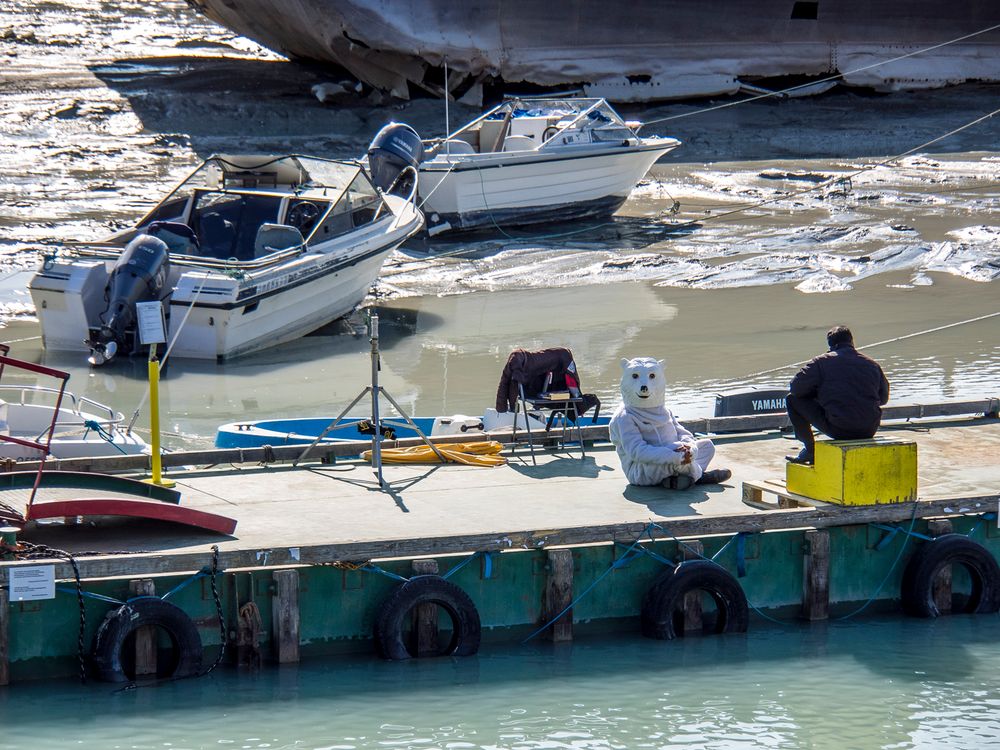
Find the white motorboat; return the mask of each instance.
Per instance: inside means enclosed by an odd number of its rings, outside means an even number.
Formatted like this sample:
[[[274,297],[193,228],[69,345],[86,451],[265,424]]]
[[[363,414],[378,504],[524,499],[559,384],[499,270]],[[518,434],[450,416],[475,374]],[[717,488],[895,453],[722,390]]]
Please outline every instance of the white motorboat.
[[[39,386],[0,385],[0,436],[19,440],[0,439],[0,458],[19,460],[39,460],[43,451],[24,443],[43,443],[50,427],[54,424],[48,455],[60,459],[141,454],[149,452],[149,446],[140,436],[128,429],[122,414],[107,406],[67,391],[63,393],[61,404],[56,408],[58,390]]]
[[[419,142],[416,134],[410,127],[397,123],[388,124],[372,143],[373,150],[400,148],[398,157],[411,156],[419,166],[419,195],[430,235],[443,231],[530,224],[607,215],[618,209],[655,161],[681,144],[679,140],[665,137],[639,137],[637,122],[626,122],[604,99],[516,98],[507,100],[441,140]]]
[[[70,245],[48,258],[29,284],[46,349],[89,352],[92,364],[101,364],[118,354],[143,353],[135,304],[159,300],[166,321],[167,343],[175,357],[228,359],[298,338],[351,311],[364,299],[389,253],[423,227],[422,213],[416,208],[414,176],[382,171],[386,183],[375,186],[361,163],[297,155],[253,156],[213,155],[202,163],[131,229],[119,232],[103,242]],[[409,179],[409,196],[393,193]]]
[[[54,379],[59,383],[58,388],[37,384],[0,384],[0,459],[21,460],[39,460],[50,456],[59,459],[149,453],[149,445],[125,424],[124,416],[110,407],[66,390],[69,373],[10,357],[8,344],[0,344],[0,376],[11,370]]]

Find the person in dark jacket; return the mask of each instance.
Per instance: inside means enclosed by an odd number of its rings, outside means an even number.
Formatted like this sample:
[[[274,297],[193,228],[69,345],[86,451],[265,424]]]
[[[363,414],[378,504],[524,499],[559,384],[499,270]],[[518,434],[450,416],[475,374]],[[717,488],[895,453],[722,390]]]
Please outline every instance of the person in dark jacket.
[[[827,333],[829,351],[812,359],[792,379],[786,399],[787,411],[795,436],[805,446],[797,456],[785,456],[792,463],[813,464],[814,449],[813,426],[826,435],[836,440],[865,439],[873,437],[881,422],[881,406],[887,403],[889,395],[889,384],[879,364],[855,349],[851,331],[846,326],[836,326]]]

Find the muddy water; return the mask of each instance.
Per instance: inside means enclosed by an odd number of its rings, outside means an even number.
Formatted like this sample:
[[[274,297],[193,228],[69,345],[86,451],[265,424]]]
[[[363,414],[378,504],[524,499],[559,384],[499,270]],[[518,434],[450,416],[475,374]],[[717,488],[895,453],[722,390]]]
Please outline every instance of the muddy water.
[[[613,220],[416,241],[388,262],[369,305],[382,314],[383,384],[411,414],[478,413],[493,403],[498,374],[510,348],[566,345],[575,352],[587,388],[614,404],[620,357],[651,355],[667,360],[673,406],[686,417],[709,413],[716,392],[750,384],[786,384],[795,364],[821,351],[824,331],[835,322],[854,327],[860,345],[889,341],[871,349],[891,377],[894,401],[965,399],[1000,395],[1000,315],[921,335],[1000,311],[1000,183],[1000,124],[991,120],[894,162],[885,161],[995,109],[997,88],[973,87],[878,98],[840,91],[815,100],[766,101],[689,116],[703,104],[666,104],[623,112],[652,124],[643,132],[677,135],[685,144],[652,170]],[[0,2],[0,314],[16,355],[72,371],[71,389],[130,413],[143,403],[145,366],[135,362],[91,372],[80,357],[43,352],[25,283],[41,257],[69,239],[93,239],[136,218],[203,157],[213,152],[294,151],[337,157],[358,157],[380,125],[391,119],[408,121],[427,137],[444,129],[442,108],[434,101],[392,102],[346,94],[324,105],[309,92],[312,84],[337,77],[296,66],[205,21],[182,3]],[[161,392],[171,447],[209,446],[217,424],[235,419],[339,413],[370,380],[369,346],[361,316],[304,339],[226,364],[170,361]],[[471,118],[479,108],[456,103],[451,123]]]

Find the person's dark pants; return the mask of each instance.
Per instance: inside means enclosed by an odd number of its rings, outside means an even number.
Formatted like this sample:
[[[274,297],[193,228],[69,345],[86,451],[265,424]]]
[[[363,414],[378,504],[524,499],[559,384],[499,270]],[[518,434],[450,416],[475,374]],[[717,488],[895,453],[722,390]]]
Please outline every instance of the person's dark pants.
[[[848,428],[833,424],[828,418],[821,405],[814,398],[798,397],[788,394],[786,397],[787,413],[794,431],[795,438],[802,443],[810,456],[814,450],[813,427],[829,437],[836,440],[868,439],[874,436],[878,428],[878,424],[860,428],[856,427]]]

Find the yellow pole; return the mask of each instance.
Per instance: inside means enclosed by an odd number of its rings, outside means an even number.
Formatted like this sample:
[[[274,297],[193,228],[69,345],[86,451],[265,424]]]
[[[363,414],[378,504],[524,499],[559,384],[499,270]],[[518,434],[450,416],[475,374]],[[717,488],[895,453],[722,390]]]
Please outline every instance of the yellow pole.
[[[159,396],[158,392],[159,376],[159,363],[156,357],[156,345],[152,344],[150,348],[150,356],[148,364],[148,373],[150,389],[150,426],[152,438],[152,478],[148,481],[154,484],[167,487],[173,487],[176,483],[171,480],[162,478],[161,469],[159,413]]]

